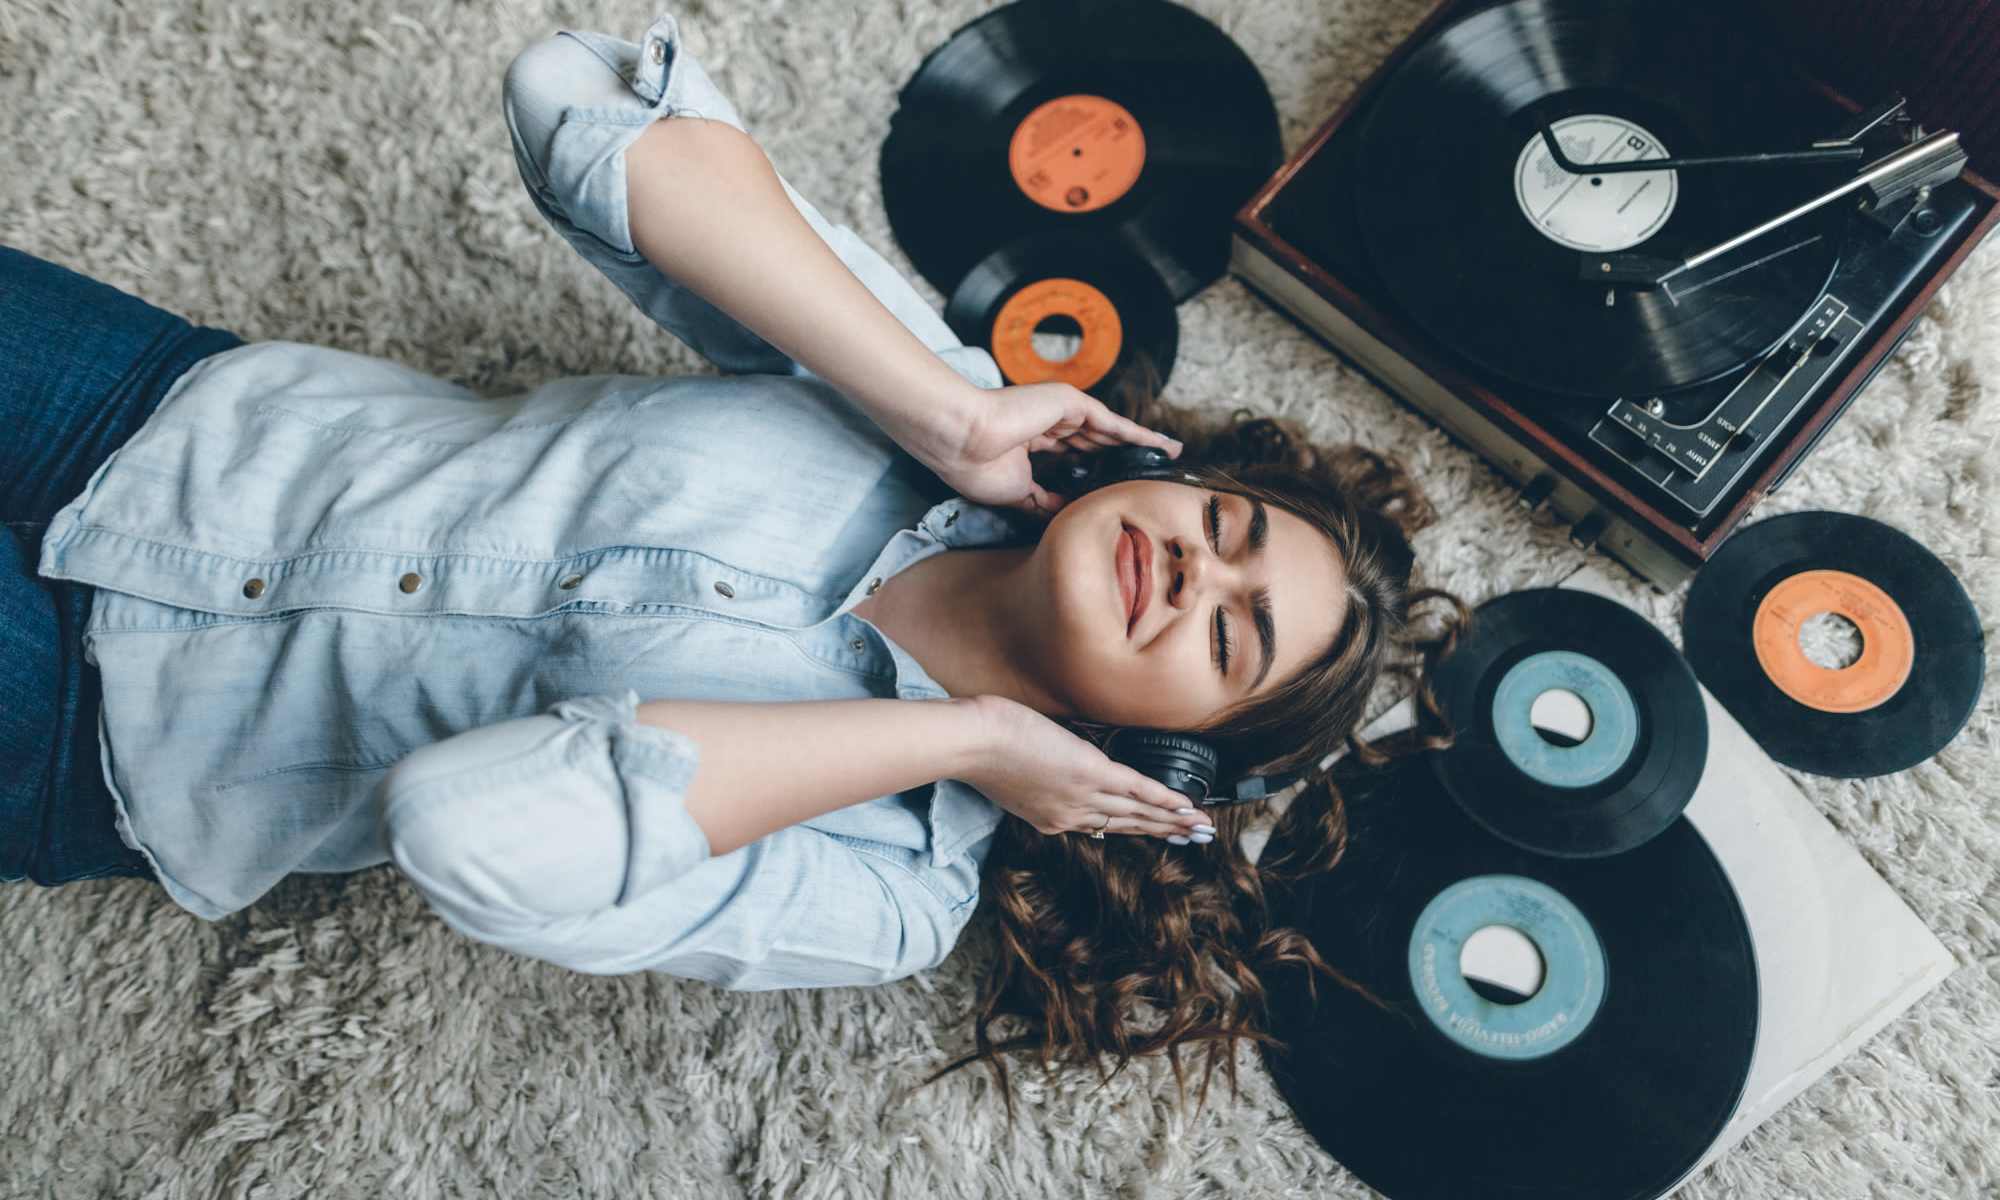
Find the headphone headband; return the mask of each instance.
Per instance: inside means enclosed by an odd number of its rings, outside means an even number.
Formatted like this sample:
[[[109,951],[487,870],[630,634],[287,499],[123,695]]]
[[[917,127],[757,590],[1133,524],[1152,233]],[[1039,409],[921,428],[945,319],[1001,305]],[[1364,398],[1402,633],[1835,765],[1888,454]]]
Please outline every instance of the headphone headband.
[[[1073,497],[1113,484],[1140,479],[1156,479],[1199,484],[1202,479],[1177,466],[1165,452],[1153,447],[1119,446],[1092,453],[1068,453],[1047,458],[1033,466],[1035,481],[1046,490]]]

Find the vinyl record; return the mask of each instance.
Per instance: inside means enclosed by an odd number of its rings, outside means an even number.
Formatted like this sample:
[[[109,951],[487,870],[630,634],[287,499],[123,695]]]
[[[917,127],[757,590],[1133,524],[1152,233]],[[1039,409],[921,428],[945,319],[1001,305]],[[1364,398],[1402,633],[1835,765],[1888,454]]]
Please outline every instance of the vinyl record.
[[[969,22],[927,57],[903,90],[879,159],[885,206],[895,237],[920,273],[947,296],[986,254],[1027,234],[1065,229],[1150,262],[1178,304],[1221,276],[1227,265],[1231,218],[1282,161],[1276,109],[1253,62],[1209,20],[1168,0],[1019,0]]]
[[[995,251],[973,266],[948,302],[944,317],[963,342],[988,349],[1010,386],[1052,380],[1068,383],[1112,405],[1141,353],[1150,359],[1163,386],[1177,353],[1178,331],[1174,308],[1163,282],[1144,261],[1093,245],[1087,237],[1072,232],[1027,236]],[[1073,352],[1057,361],[1045,356],[1033,342],[1036,331],[1066,334],[1077,339]]]
[[[1620,1200],[1661,1195],[1687,1173],[1721,1134],[1740,1100],[1756,1047],[1759,993],[1753,942],[1737,897],[1712,850],[1684,817],[1638,848],[1610,859],[1552,859],[1505,844],[1471,823],[1414,754],[1372,771],[1345,760],[1335,770],[1348,810],[1349,847],[1332,872],[1272,890],[1273,920],[1301,929],[1328,964],[1389,1005],[1386,1012],[1348,988],[1317,979],[1315,1002],[1294,967],[1265,975],[1279,1048],[1263,1051],[1275,1082],[1303,1125],[1335,1159],[1392,1200],[1522,1197],[1537,1200]],[[1282,829],[1263,851],[1267,860],[1291,847]]]
[[[1815,774],[1847,778],[1868,777],[1906,769],[1935,755],[1963,728],[1980,694],[1985,670],[1983,635],[1977,610],[1951,570],[1916,540],[1887,524],[1852,514],[1812,510],[1773,517],[1742,528],[1729,537],[1694,577],[1683,612],[1683,644],[1695,674],[1776,762]],[[1807,657],[1799,636],[1807,620],[1829,611],[1851,622],[1860,636],[1860,656],[1842,668],[1821,667]]]
[[[1617,0],[1519,0],[1469,15],[1427,40],[1388,80],[1361,132],[1358,215],[1370,256],[1395,302],[1433,337],[1478,366],[1530,387],[1583,398],[1641,397],[1697,384],[1735,371],[1782,340],[1820,296],[1836,264],[1846,206],[1828,206],[1668,284],[1645,289],[1586,283],[1579,272],[1586,256],[1626,252],[1678,262],[1750,228],[1852,173],[1852,166],[1717,167],[1579,177],[1557,168],[1539,134],[1539,122],[1551,122],[1568,157],[1585,162],[1803,148],[1824,130],[1823,102],[1787,77],[1769,48],[1697,7]]]
[[[1528,850],[1561,858],[1625,854],[1671,825],[1692,798],[1707,760],[1707,714],[1694,675],[1670,641],[1644,618],[1610,599],[1574,589],[1544,588],[1511,592],[1480,605],[1468,633],[1435,670],[1434,690],[1457,735],[1455,746],[1432,757],[1437,778],[1474,821],[1501,839]]]

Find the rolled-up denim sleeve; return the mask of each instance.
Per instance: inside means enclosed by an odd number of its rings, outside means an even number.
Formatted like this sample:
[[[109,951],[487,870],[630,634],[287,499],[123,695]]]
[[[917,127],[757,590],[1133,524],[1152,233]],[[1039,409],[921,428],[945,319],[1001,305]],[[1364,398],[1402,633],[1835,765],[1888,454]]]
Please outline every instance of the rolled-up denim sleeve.
[[[796,825],[723,855],[712,855],[705,834],[687,812],[683,798],[699,764],[698,746],[684,735],[637,721],[637,692],[562,701],[545,713],[472,729],[410,753],[384,776],[378,796],[390,857],[449,926],[477,940],[583,972],[605,974],[658,970],[742,990],[882,983],[935,965],[950,952],[970,907],[933,893],[906,855]]]
[[[656,270],[634,247],[628,214],[625,151],[654,120],[692,114],[749,132],[739,112],[684,45],[677,17],[662,14],[637,43],[594,32],[564,30],[528,46],[511,61],[503,85],[503,106],[519,172],[538,210],[583,257],[620,287],[651,318],[728,373],[809,374],[805,368],[685,286]],[[1002,386],[997,366],[982,348],[965,346],[935,309],[894,266],[849,227],[832,223],[779,173],[779,182],[802,216],[858,278],[917,337],[967,379],[985,388]]]

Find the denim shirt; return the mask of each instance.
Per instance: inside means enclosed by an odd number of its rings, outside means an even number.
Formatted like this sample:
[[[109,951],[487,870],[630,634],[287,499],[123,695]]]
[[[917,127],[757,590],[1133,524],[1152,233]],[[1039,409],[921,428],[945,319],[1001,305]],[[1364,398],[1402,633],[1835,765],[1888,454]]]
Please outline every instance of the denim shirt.
[[[955,497],[840,393],[634,253],[624,209],[623,149],[652,121],[686,109],[742,125],[680,41],[670,15],[635,42],[566,31],[528,48],[510,67],[502,97],[521,176],[542,216],[660,324],[734,375],[663,378],[609,375],[564,379],[497,400],[379,358],[292,342],[255,342],[199,362],[49,525],[39,571],[96,587],[85,652],[103,675],[102,762],[126,839],[147,855],[174,901],[211,920],[245,907],[290,871],[348,871],[393,859],[447,923],[473,937],[587,972],[661,970],[745,989],[885,982],[940,962],[969,916],[999,808],[952,778],[833,811],[717,857],[682,802],[701,755],[690,737],[635,721],[642,698],[772,701],[946,697],[918,662],[851,609],[896,572],[948,548],[1032,543],[1029,518]],[[799,210],[882,302],[962,376],[989,389],[1003,382],[986,351],[961,345],[918,292],[848,228],[833,226],[785,184]]]

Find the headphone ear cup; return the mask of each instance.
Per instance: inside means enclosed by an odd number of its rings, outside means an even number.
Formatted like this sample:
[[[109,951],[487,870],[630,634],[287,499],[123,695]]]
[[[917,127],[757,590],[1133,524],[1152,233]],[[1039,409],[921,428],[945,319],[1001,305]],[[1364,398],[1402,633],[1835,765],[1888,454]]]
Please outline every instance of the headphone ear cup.
[[[1118,729],[1108,739],[1106,752],[1109,757],[1187,796],[1196,805],[1204,804],[1214,792],[1219,770],[1219,753],[1206,742],[1183,734],[1157,730]]]

